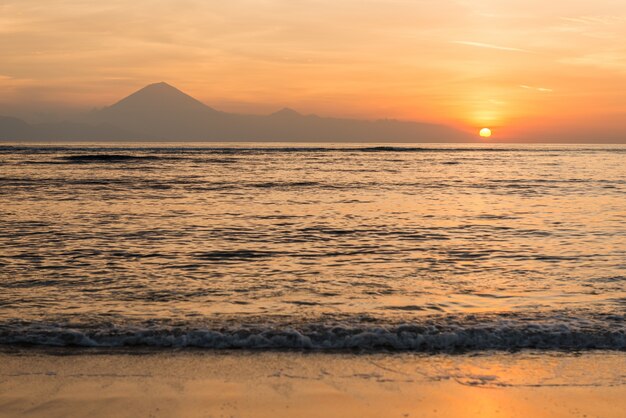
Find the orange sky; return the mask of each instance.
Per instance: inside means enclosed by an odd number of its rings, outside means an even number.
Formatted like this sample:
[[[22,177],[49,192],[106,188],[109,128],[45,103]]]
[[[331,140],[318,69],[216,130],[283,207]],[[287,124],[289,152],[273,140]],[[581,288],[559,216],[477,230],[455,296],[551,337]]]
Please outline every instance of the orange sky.
[[[493,126],[495,138],[531,138],[543,136],[561,139],[583,134],[626,138],[626,2],[622,0],[329,0],[123,0],[5,0],[0,3],[0,114],[22,116],[36,111],[59,112],[107,105],[151,82],[166,81],[219,110],[265,114],[287,105],[305,113],[364,118],[395,118],[448,123],[468,129]]]

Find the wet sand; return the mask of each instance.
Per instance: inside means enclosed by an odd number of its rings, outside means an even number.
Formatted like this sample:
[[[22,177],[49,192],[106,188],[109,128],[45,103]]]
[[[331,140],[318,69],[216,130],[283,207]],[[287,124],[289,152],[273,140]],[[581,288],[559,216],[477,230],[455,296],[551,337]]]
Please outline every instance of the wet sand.
[[[539,353],[452,355],[376,354],[315,354],[284,352],[151,352],[136,353],[60,352],[24,350],[0,353],[0,417],[55,417],[371,417],[622,417],[626,406],[626,354],[617,352],[589,353],[580,355],[556,353],[545,354]]]

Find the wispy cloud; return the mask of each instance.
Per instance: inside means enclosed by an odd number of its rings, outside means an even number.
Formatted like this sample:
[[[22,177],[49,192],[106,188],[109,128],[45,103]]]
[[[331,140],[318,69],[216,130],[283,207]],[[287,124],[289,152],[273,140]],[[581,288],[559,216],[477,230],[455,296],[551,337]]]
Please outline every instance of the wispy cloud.
[[[533,90],[546,93],[549,92],[553,92],[553,89],[541,87],[536,87],[525,85],[519,85],[519,87],[525,89],[529,90]]]
[[[451,43],[463,45],[476,47],[483,48],[501,50],[507,51],[522,52],[530,52],[530,51],[523,49],[491,44],[478,42],[466,41],[451,41]]]
[[[623,24],[626,18],[622,16],[580,16],[576,17],[561,17],[560,19],[568,22],[587,25],[604,25],[619,24]]]

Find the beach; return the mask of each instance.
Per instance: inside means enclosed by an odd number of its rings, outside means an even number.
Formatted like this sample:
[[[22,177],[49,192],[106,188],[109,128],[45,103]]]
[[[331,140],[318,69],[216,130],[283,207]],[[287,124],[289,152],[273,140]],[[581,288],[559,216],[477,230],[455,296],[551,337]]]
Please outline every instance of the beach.
[[[0,417],[261,417],[465,417],[622,417],[626,406],[626,354],[622,352],[557,353],[551,352],[490,353],[450,355],[389,354],[222,351],[97,351],[12,349],[0,354]]]

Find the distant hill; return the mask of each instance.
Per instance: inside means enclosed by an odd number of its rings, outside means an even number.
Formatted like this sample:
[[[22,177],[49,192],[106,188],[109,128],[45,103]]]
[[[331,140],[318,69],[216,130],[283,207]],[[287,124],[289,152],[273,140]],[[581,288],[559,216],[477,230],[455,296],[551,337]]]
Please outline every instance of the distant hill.
[[[90,124],[71,122],[45,123],[37,124],[29,124],[17,118],[7,117],[0,116],[0,140],[13,141],[97,141],[120,140],[146,140],[147,137],[107,124],[98,124],[94,125]]]
[[[184,141],[242,141],[349,142],[453,142],[473,139],[467,134],[444,125],[388,120],[371,121],[320,117],[315,115],[303,115],[291,109],[284,109],[266,116],[234,114],[217,111],[166,83],[158,83],[149,85],[108,107],[90,113],[80,122],[71,122],[30,125],[18,119],[0,116],[0,140],[121,140]]]

